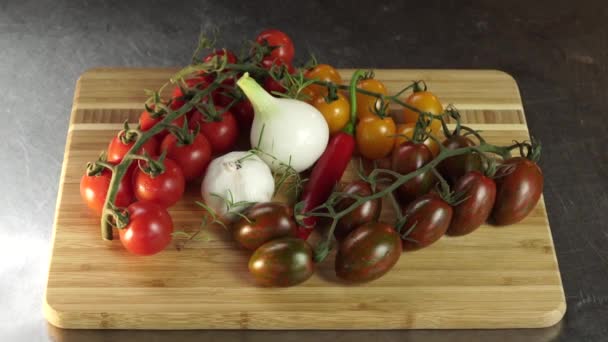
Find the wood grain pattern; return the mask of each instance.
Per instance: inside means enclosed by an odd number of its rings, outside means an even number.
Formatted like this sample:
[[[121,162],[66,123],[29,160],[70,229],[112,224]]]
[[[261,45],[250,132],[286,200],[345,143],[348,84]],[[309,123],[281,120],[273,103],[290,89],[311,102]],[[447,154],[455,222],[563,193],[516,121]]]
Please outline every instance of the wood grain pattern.
[[[549,326],[559,321],[565,312],[565,300],[543,200],[529,217],[519,224],[505,228],[483,227],[469,236],[443,239],[425,250],[404,254],[391,272],[379,280],[363,285],[353,286],[340,283],[333,273],[333,256],[328,257],[310,280],[297,287],[276,289],[255,287],[247,272],[248,254],[237,249],[225,230],[212,227],[204,231],[205,240],[190,243],[182,252],[172,248],[152,257],[135,257],[125,251],[118,240],[109,242],[100,240],[98,219],[82,203],[78,189],[85,162],[95,159],[126,118],[134,122],[142,109],[143,88],[156,89],[176,70],[101,68],[88,71],[78,81],[70,123],[53,232],[53,248],[44,306],[45,315],[53,325],[68,328],[147,329],[368,329],[524,328]],[[529,137],[516,83],[508,74],[489,70],[379,70],[375,73],[393,92],[409,80],[422,79],[447,103],[453,103],[462,110],[464,121],[484,131],[488,142],[502,144]],[[188,187],[186,198],[171,209],[177,229],[194,230],[200,224],[202,212],[193,202],[199,198],[198,183]],[[382,215],[387,219],[393,215],[386,209]],[[353,70],[341,70],[347,79]],[[344,179],[354,177],[351,171]]]

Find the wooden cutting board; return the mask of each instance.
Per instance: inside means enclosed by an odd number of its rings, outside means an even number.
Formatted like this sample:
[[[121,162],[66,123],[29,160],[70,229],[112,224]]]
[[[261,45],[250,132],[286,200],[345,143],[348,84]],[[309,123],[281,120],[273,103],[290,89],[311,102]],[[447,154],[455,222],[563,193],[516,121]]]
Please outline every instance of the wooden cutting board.
[[[445,237],[429,248],[403,255],[391,272],[376,281],[361,285],[347,285],[339,282],[333,273],[333,254],[319,266],[314,276],[302,285],[289,288],[263,288],[255,286],[247,271],[248,253],[238,249],[224,229],[213,228],[203,231],[203,240],[189,243],[184,250],[178,251],[173,246],[153,257],[137,257],[126,252],[118,240],[101,241],[99,219],[86,208],[79,195],[79,181],[87,161],[93,161],[126,119],[134,123],[142,110],[145,89],[156,89],[174,73],[177,69],[140,69],[100,68],[86,71],[77,82],[60,182],[54,226],[52,255],[43,311],[50,323],[63,328],[145,329],[406,329],[527,328],[552,326],[563,317],[566,307],[563,290],[544,203],[542,199],[531,215],[519,224],[502,228],[483,226],[471,235],[455,238]],[[463,112],[463,122],[483,131],[489,143],[504,144],[529,138],[518,88],[514,79],[503,72],[490,70],[377,70],[376,77],[384,82],[392,93],[411,80],[423,79],[445,104],[453,103]],[[193,203],[199,198],[198,183],[188,189],[186,197],[171,210],[177,229],[193,231],[199,226],[203,211]],[[346,80],[353,70],[340,70]],[[382,217],[390,219],[390,210],[385,210]]]

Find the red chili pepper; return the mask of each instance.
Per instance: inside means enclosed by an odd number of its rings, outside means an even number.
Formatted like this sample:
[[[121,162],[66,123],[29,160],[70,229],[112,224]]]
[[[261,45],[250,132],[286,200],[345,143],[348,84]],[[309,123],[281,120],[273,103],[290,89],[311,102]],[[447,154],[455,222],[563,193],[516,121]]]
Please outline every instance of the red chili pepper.
[[[331,138],[326,149],[315,165],[310,176],[309,180],[306,184],[301,200],[305,203],[303,207],[303,214],[311,210],[324,203],[331,194],[335,186],[340,180],[352,157],[355,145],[355,140],[353,135],[344,132],[340,132]],[[316,223],[317,218],[313,216],[308,216],[303,219],[304,226],[298,227],[298,237],[306,240],[312,231]]]
[[[352,157],[356,143],[354,136],[354,126],[356,119],[356,85],[359,78],[363,76],[363,72],[359,70],[352,75],[350,86],[351,119],[342,132],[338,133],[330,139],[324,152],[315,164],[309,179],[305,186],[301,200],[304,204],[302,208],[302,214],[312,210],[325,202],[331,194],[334,188],[341,178]],[[306,240],[312,232],[318,219],[314,216],[307,216],[302,220],[304,225],[298,227],[297,236],[302,239]]]

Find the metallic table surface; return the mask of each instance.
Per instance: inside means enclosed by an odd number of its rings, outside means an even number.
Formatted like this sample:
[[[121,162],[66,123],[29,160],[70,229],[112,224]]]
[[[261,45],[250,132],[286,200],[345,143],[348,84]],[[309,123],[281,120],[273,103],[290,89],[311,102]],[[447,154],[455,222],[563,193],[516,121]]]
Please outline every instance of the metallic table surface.
[[[376,339],[387,341],[479,341],[566,340],[598,341],[608,339],[608,194],[608,155],[604,150],[608,142],[607,97],[608,8],[600,2],[585,1],[575,4],[565,1],[495,3],[491,1],[431,1],[415,3],[368,1],[357,4],[315,1],[293,2],[250,1],[244,2],[177,1],[90,1],[86,2],[10,0],[0,2],[0,89],[2,93],[0,136],[5,138],[0,156],[3,195],[0,199],[0,341],[144,341],[220,340],[225,341],[299,340],[346,341]],[[48,325],[42,316],[41,307],[49,254],[49,245],[58,184],[75,81],[85,69],[96,66],[174,66],[188,63],[199,32],[219,27],[219,42],[235,49],[265,27],[277,27],[289,33],[295,42],[298,58],[303,61],[310,51],[320,60],[342,67],[411,68],[497,68],[512,74],[519,83],[531,132],[545,144],[541,164],[545,173],[545,197],[569,307],[564,320],[552,328],[531,330],[429,331],[84,331],[58,329]]]

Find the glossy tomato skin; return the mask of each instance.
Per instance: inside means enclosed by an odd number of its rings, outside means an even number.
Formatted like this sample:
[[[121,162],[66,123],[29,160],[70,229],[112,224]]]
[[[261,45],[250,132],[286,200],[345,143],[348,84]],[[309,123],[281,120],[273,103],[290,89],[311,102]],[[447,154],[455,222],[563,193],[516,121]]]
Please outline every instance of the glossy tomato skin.
[[[393,227],[384,223],[374,222],[370,222],[359,227],[350,233],[341,243],[335,259],[335,269],[337,277],[350,282],[365,282],[377,279],[389,271],[397,262],[401,254],[401,240],[399,235]]]
[[[190,181],[201,177],[205,171],[211,159],[212,152],[210,144],[203,134],[198,133],[194,138],[191,144],[180,144],[176,136],[172,134],[167,135],[163,140],[161,144],[161,151],[167,151],[166,156],[177,163],[181,169],[185,180]]]
[[[248,132],[251,128],[254,117],[254,111],[251,102],[247,98],[243,98],[243,99],[236,103],[230,110],[234,115],[239,127],[239,129],[246,133],[247,136],[249,136]]]
[[[481,156],[477,153],[473,152],[462,155],[447,158],[440,163],[438,167],[439,171],[452,185],[456,183],[459,178],[463,176],[468,172],[473,171],[478,171],[482,170],[482,163]],[[477,145],[472,140],[465,136],[460,136],[456,135],[446,139],[442,144],[448,149],[455,149],[473,146]]]
[[[183,173],[181,169],[176,162],[166,157],[164,163],[165,168],[164,172],[156,176],[152,176],[146,173],[139,168],[136,169],[133,178],[134,190],[136,198],[140,201],[146,201],[155,203],[164,208],[168,208],[174,205],[183,195],[185,187],[185,181]]]
[[[358,93],[356,94],[357,108],[357,115],[359,119],[363,119],[367,117],[375,117],[377,116],[374,111],[374,108],[376,108],[378,99],[374,96]],[[366,79],[358,82],[356,87],[366,90],[381,94],[388,95],[388,91],[385,86],[382,82],[375,79]]]
[[[270,57],[274,59],[279,59],[289,63],[293,62],[295,51],[293,43],[290,37],[285,33],[281,31],[274,29],[268,29],[261,32],[256,38],[256,42],[262,44],[267,44],[268,46],[275,47],[270,53]]]
[[[453,214],[453,208],[447,203],[437,194],[433,192],[417,198],[408,205],[404,210],[404,214],[407,218],[403,228],[402,233],[406,232],[413,226],[415,226],[408,236],[403,239],[403,249],[407,251],[417,250],[428,246],[440,239],[446,232],[450,224]]]
[[[117,164],[121,162],[126,154],[136,142],[131,142],[125,145],[121,140],[119,136],[115,136],[110,142],[108,146],[107,153],[107,161],[113,164]],[[153,136],[146,141],[138,152],[138,154],[143,154],[145,153],[151,156],[158,154],[159,143],[156,137]]]
[[[366,202],[347,214],[339,220],[334,233],[335,237],[339,240],[343,239],[353,230],[362,225],[373,221],[377,221],[380,215],[382,207],[382,199],[378,199]],[[369,196],[373,194],[371,187],[368,183],[360,180],[356,180],[342,185],[340,191],[349,194],[363,196]],[[337,203],[335,207],[336,211],[341,211],[352,205],[356,200],[352,198],[344,198]]]
[[[296,285],[305,281],[312,275],[314,270],[313,255],[312,247],[302,239],[286,237],[269,241],[256,249],[249,261],[249,270],[258,284],[264,286],[279,286],[283,287]]]
[[[154,203],[138,201],[128,206],[127,211],[129,215],[129,224],[123,229],[119,229],[119,234],[121,242],[128,251],[134,254],[143,256],[156,254],[161,251],[169,245],[171,241],[173,229],[173,223],[171,217],[166,209]]]
[[[265,203],[258,203],[248,209],[244,214],[249,220],[242,217],[233,225],[232,230],[234,239],[243,247],[250,250],[255,250],[262,245],[269,241],[280,238],[287,237],[295,237],[297,225],[293,219],[293,212],[290,207],[282,203],[271,202]]]
[[[542,194],[544,179],[542,172],[536,163],[528,159],[521,157],[515,157],[504,161],[503,166],[499,168],[495,176],[497,191],[496,199],[492,213],[492,223],[496,225],[507,225],[517,223],[523,219],[534,209]]]
[[[237,58],[235,54],[231,51],[226,49],[215,49],[215,50],[206,56],[203,60],[203,62],[209,62],[216,56],[223,57],[221,56],[226,56],[226,59],[227,63],[231,64],[235,64],[237,62]]]
[[[93,210],[96,214],[101,215],[103,211],[105,201],[109,187],[112,175],[112,171],[105,169],[99,174],[90,176],[85,173],[81,178],[80,187],[80,193],[87,206]],[[114,205],[120,208],[126,207],[133,202],[134,196],[131,181],[130,174],[126,174],[120,182]]]
[[[147,111],[143,111],[139,118],[139,127],[141,131],[147,131],[154,127],[157,124],[163,120],[163,117],[154,117]],[[185,116],[181,116],[171,122],[171,125],[182,127],[184,123]],[[160,131],[157,135],[161,139],[169,133],[165,128],[164,130]]]
[[[391,162],[391,169],[401,174],[408,174],[422,167],[427,164],[433,159],[433,155],[426,145],[408,141],[397,147],[393,152]],[[411,179],[402,185],[396,190],[399,198],[402,203],[408,203],[430,191],[436,183],[436,178],[432,171],[431,169]]]
[[[312,101],[312,105],[321,112],[328,124],[329,130],[332,135],[341,131],[347,124],[350,120],[350,105],[348,100],[341,94],[337,94],[337,99],[329,103],[326,101],[324,96],[317,95]]]
[[[412,140],[415,129],[415,123],[408,123],[406,124],[398,124],[396,129],[395,148],[396,148],[403,143]],[[440,150],[439,144],[434,140],[430,137],[429,137],[422,143],[427,146],[434,156],[437,156]]]
[[[180,87],[176,86],[173,90],[171,98],[170,107],[173,111],[178,110],[188,101],[192,99],[193,95],[192,89],[197,89],[201,90],[208,86],[208,84],[213,80],[209,77],[196,77],[185,80],[186,86],[186,93],[184,93]],[[194,110],[194,108],[187,113],[188,118],[190,118],[191,114]],[[201,102],[206,102],[207,98],[205,97]]]
[[[406,103],[423,112],[427,112],[433,114],[438,115],[443,113],[443,106],[437,97],[432,93],[428,91],[417,91],[419,92],[414,92],[406,99]],[[404,108],[403,113],[403,123],[416,123],[419,117],[418,113],[408,108]],[[438,132],[441,127],[441,121],[437,119],[433,119],[430,125],[431,130],[434,132]]]
[[[394,146],[396,127],[392,118],[388,117],[383,118],[375,117],[367,117],[359,122],[356,127],[356,137],[358,150],[361,155],[370,160],[374,160],[382,158],[390,154]]]
[[[239,133],[238,126],[233,114],[229,111],[226,111],[221,108],[217,108],[218,113],[222,113],[219,121],[208,121],[202,120],[198,121],[201,133],[206,137],[211,145],[214,154],[223,154],[233,149],[237,141]]]
[[[463,197],[462,201],[453,207],[453,214],[450,225],[445,235],[456,236],[461,236],[471,233],[484,223],[488,218],[493,208],[496,196],[496,185],[494,180],[477,171],[470,171],[458,180],[453,188],[454,193],[461,193]]]
[[[307,79],[313,79],[321,81],[331,82],[338,85],[342,83],[342,78],[338,71],[333,67],[327,64],[319,64],[311,69],[307,71],[304,75]],[[326,96],[328,92],[326,87],[319,85],[313,84],[305,88],[307,92],[312,93],[316,95],[321,95]]]

